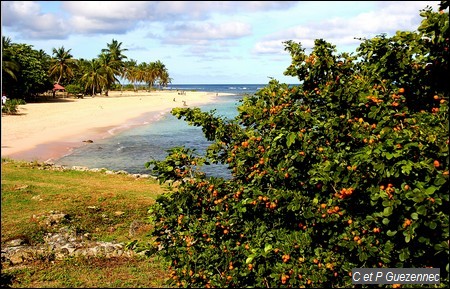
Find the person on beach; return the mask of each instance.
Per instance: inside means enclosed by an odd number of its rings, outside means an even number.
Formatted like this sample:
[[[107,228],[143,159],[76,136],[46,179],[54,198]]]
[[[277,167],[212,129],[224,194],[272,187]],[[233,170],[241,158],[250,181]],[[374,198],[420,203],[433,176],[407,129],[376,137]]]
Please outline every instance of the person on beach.
[[[3,108],[5,105],[8,98],[7,97],[5,93],[2,93],[2,109],[1,107],[2,111],[2,117],[3,115]]]

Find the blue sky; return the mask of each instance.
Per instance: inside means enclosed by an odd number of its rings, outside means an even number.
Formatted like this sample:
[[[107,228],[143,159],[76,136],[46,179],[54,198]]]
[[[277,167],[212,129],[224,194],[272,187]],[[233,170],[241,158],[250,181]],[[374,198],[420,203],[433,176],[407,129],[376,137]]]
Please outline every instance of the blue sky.
[[[282,75],[290,63],[290,56],[284,49],[283,42],[289,40],[300,42],[308,53],[315,39],[321,38],[336,46],[339,52],[354,52],[359,43],[354,37],[370,38],[385,32],[390,37],[397,31],[415,31],[422,20],[418,13],[428,5],[437,12],[439,1],[245,1],[1,1],[2,36],[9,37],[13,43],[23,43],[32,45],[34,49],[41,50],[52,56],[53,47],[69,49],[74,58],[94,59],[114,39],[121,43],[121,48],[129,49],[123,53],[130,59],[147,63],[159,60],[166,65],[173,84],[266,84],[271,77],[286,83],[298,83],[297,79]]]

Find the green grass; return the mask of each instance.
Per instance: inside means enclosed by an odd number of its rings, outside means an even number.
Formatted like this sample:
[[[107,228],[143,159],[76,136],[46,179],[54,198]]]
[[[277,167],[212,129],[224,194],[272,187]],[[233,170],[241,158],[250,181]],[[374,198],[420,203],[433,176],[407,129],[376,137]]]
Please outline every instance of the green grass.
[[[149,234],[151,227],[147,220],[149,207],[164,190],[155,180],[135,178],[128,175],[113,175],[97,172],[84,172],[71,170],[63,171],[48,170],[41,164],[15,161],[8,159],[2,159],[1,182],[1,239],[2,247],[10,240],[21,238],[32,244],[40,243],[44,234],[52,230],[35,221],[37,216],[47,215],[51,211],[58,211],[69,215],[68,225],[80,233],[89,233],[95,241],[114,241],[126,244],[136,239],[141,245],[151,241]],[[165,281],[168,277],[167,264],[156,256],[138,256],[133,258],[101,258],[70,257],[60,261],[37,260],[33,262],[14,266],[2,262],[2,285],[7,284],[11,287],[31,288],[80,287],[135,288],[166,287]],[[134,220],[144,224],[131,238],[129,234],[130,225]]]

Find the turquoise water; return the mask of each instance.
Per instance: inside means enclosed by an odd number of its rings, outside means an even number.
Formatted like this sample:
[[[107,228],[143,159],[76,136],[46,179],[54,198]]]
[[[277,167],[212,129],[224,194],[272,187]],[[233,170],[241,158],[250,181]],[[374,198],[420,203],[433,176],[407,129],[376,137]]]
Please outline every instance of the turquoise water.
[[[189,126],[184,120],[175,118],[170,112],[160,114],[150,114],[142,118],[142,122],[147,124],[132,127],[121,131],[107,138],[102,139],[75,149],[68,155],[54,161],[57,164],[68,166],[85,166],[91,168],[106,168],[112,170],[124,170],[130,173],[146,174],[151,172],[145,166],[146,162],[153,159],[160,160],[164,159],[167,154],[167,149],[176,146],[183,146],[194,149],[202,155],[209,143],[205,138],[200,127]],[[214,85],[180,85],[171,87],[172,89],[206,91],[235,93],[235,95],[219,96],[216,102],[199,107],[204,111],[216,110],[216,114],[225,118],[234,118],[237,114],[237,107],[244,94],[251,94],[264,85],[224,85],[220,86]],[[202,169],[208,175],[228,178],[231,174],[224,165],[209,165]]]

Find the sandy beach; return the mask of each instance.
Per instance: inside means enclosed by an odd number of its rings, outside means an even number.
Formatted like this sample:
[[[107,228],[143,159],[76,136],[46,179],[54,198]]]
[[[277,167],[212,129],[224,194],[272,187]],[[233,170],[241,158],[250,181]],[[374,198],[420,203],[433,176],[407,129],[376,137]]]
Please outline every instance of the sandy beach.
[[[193,107],[213,102],[216,97],[216,93],[206,92],[198,92],[186,91],[184,95],[177,91],[167,90],[166,91],[138,92],[125,92],[115,91],[109,92],[109,96],[99,95],[94,97],[88,96],[82,99],[70,98],[60,98],[46,102],[30,103],[19,106],[18,115],[3,115],[1,121],[1,156],[18,160],[35,161],[50,161],[64,156],[74,148],[84,145],[88,141],[93,141],[110,136],[119,130],[135,125],[142,125],[149,120],[142,118],[147,115],[167,112],[176,107]]]

